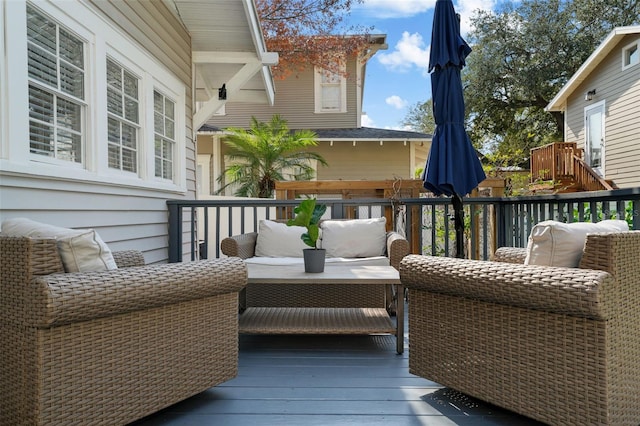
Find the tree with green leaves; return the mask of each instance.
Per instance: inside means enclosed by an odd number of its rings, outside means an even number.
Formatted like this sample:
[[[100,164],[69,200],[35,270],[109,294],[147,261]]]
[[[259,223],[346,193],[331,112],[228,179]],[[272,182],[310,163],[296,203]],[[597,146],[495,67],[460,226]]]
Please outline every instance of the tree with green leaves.
[[[614,27],[640,23],[640,10],[638,0],[524,0],[502,3],[495,12],[477,11],[471,19],[472,30],[465,38],[473,48],[463,72],[468,132],[475,146],[485,152],[497,153],[500,158],[511,158],[511,165],[527,163],[531,148],[562,139],[564,118],[561,113],[544,111],[546,106]]]
[[[269,123],[260,122],[253,116],[249,129],[235,128],[227,128],[223,141],[227,148],[226,155],[232,161],[218,178],[218,182],[224,184],[217,193],[221,193],[230,186],[237,186],[235,196],[267,198],[272,198],[276,181],[295,180],[311,180],[315,173],[313,160],[326,167],[327,163],[322,156],[307,149],[317,146],[317,135],[309,130],[290,131],[286,120],[278,115],[274,115]]]
[[[435,130],[435,119],[433,113],[432,100],[430,99],[424,102],[418,102],[411,106],[407,114],[401,124],[404,126],[409,128],[414,131],[428,134],[432,134]]]

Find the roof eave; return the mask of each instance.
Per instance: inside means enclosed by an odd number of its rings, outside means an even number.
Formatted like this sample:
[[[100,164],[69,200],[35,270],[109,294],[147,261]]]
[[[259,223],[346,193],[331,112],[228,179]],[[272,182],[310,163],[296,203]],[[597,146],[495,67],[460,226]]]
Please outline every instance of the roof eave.
[[[565,107],[567,99],[577,88],[583,82],[588,78],[591,73],[600,63],[613,49],[617,44],[620,39],[629,34],[640,33],[640,26],[634,26],[618,27],[611,31],[601,44],[596,49],[549,103],[545,108],[546,111],[563,111]]]

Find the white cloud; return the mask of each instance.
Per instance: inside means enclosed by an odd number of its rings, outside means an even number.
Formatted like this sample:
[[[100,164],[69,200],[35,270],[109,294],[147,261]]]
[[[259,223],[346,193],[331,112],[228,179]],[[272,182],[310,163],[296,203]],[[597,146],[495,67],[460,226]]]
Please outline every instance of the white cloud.
[[[412,131],[412,129],[407,126],[395,125],[397,126],[385,126],[384,128],[388,130],[408,131]]]
[[[392,106],[397,109],[401,109],[407,106],[408,102],[397,95],[393,95],[391,96],[386,98],[385,101],[388,105]]]
[[[434,9],[436,0],[365,0],[362,4],[355,5],[353,10],[360,9],[371,16],[382,19],[393,18],[404,18],[414,16]],[[459,0],[454,2],[454,7],[457,13],[461,14],[461,32],[463,36],[469,32],[470,28],[470,17],[475,11],[479,9],[487,11],[491,11],[496,7],[497,0]]]
[[[492,11],[496,5],[496,0],[463,0],[453,4],[457,13],[461,14],[461,33],[463,37],[471,30],[470,18],[478,9],[486,11]]]
[[[375,122],[365,113],[364,112],[361,116],[361,125],[364,127],[375,127]]]
[[[364,3],[358,7],[363,9],[369,14],[378,18],[397,18],[413,16],[433,8],[435,5],[436,0],[364,0]]]
[[[426,46],[422,37],[419,33],[409,34],[406,30],[402,35],[401,39],[396,45],[391,53],[378,53],[376,57],[380,63],[384,65],[388,69],[401,72],[410,70],[414,66],[427,70],[429,59],[429,48]]]

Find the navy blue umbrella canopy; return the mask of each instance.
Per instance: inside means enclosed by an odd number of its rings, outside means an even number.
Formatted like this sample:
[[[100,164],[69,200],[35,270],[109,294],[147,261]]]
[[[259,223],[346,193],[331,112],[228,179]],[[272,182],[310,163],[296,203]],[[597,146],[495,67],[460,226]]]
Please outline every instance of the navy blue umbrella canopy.
[[[429,155],[423,176],[424,187],[437,195],[451,196],[454,205],[457,248],[457,257],[463,257],[463,228],[464,224],[462,198],[478,186],[486,177],[476,152],[464,128],[465,108],[461,76],[461,70],[471,49],[461,36],[459,18],[456,14],[451,0],[437,0],[433,22],[429,68],[431,75],[433,110],[436,126]]]

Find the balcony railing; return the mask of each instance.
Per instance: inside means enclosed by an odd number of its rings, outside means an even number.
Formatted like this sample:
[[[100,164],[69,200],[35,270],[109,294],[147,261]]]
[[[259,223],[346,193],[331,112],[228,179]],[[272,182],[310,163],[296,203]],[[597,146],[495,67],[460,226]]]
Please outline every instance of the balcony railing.
[[[640,229],[640,187],[637,188],[528,197],[465,198],[465,245],[466,257],[474,259],[489,259],[498,246],[526,247],[528,236],[533,226],[541,221],[551,219],[565,222],[586,221],[595,222],[605,219],[617,218],[627,220],[631,229]],[[260,219],[279,219],[291,217],[292,208],[299,203],[295,200],[249,199],[235,198],[208,200],[169,200],[169,260],[173,262],[203,258],[221,257],[220,241],[227,236],[257,231]],[[455,232],[453,224],[453,208],[449,198],[360,199],[321,199],[328,206],[326,218],[352,218],[387,217],[388,228],[402,233],[410,241],[413,252],[432,255],[455,256]]]
[[[613,190],[613,187],[584,162],[582,158],[583,150],[578,148],[576,142],[558,142],[531,149],[531,175],[534,180],[538,179],[540,180],[569,183],[584,191]]]

